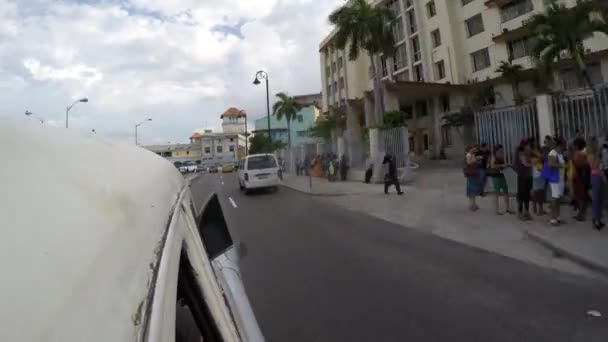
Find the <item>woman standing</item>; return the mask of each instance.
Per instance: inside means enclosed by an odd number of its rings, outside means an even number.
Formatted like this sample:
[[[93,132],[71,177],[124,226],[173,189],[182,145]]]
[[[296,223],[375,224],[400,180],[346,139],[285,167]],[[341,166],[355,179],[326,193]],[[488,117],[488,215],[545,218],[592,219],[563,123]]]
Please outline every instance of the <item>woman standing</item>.
[[[531,220],[532,218],[529,212],[529,207],[533,182],[532,176],[531,157],[531,151],[529,141],[525,139],[520,142],[517,152],[517,159],[515,163],[517,175],[517,190],[518,212],[518,218],[524,221]]]
[[[481,158],[475,155],[478,151],[477,146],[473,145],[467,146],[463,170],[463,171],[467,181],[466,191],[469,202],[469,210],[473,211],[477,211],[479,208],[476,202],[476,197],[480,196],[482,191],[482,183],[481,174],[479,170],[481,163]]]
[[[563,154],[563,141],[559,138],[554,138],[554,146],[545,162],[542,173],[544,178],[548,181],[551,192],[551,219],[550,221],[551,225],[556,226],[563,222],[560,217],[560,205],[561,199],[564,193],[565,181],[565,160]]]
[[[541,148],[537,143],[532,149],[532,160],[531,158],[533,180],[532,197],[533,211],[535,215],[541,216],[546,214],[543,207],[545,201],[546,195],[546,180],[542,176],[542,172],[544,161],[547,157],[545,153],[543,153]]]
[[[505,215],[499,209],[499,197],[503,195],[506,209],[506,213],[513,214],[515,213],[510,209],[510,203],[508,187],[503,171],[506,166],[504,156],[504,150],[502,145],[499,144],[494,147],[494,151],[493,156],[491,160],[490,167],[491,172],[489,176],[492,177],[493,186],[495,193],[495,209],[497,215]]]
[[[587,206],[588,204],[588,191],[590,184],[590,170],[586,153],[584,152],[585,144],[579,140],[574,141],[575,152],[572,156],[572,161],[575,172],[573,180],[573,193],[578,209],[578,213],[575,217],[576,220],[581,222],[585,220]]]

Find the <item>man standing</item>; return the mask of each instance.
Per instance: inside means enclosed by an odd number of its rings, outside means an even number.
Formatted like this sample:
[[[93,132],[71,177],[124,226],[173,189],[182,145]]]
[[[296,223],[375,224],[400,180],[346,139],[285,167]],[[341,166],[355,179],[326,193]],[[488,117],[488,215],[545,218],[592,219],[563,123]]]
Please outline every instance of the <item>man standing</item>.
[[[340,169],[341,181],[346,181],[347,177],[348,167],[348,162],[347,158],[345,154],[343,154],[341,158],[340,165]]]
[[[383,161],[383,165],[388,164],[388,172],[384,178],[384,191],[387,195],[390,185],[394,185],[397,191],[398,196],[404,194],[401,190],[399,182],[397,175],[397,168],[395,159],[391,154],[386,154]]]

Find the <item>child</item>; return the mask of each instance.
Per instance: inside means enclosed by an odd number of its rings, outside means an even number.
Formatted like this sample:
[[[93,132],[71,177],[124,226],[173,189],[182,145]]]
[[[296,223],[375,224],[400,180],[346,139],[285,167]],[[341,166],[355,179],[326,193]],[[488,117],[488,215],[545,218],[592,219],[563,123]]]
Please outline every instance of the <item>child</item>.
[[[606,181],[606,175],[602,172],[600,159],[595,155],[590,155],[591,177],[592,203],[592,220],[594,228],[600,230],[606,225],[601,221],[602,217],[602,191],[603,185]]]
[[[533,211],[535,215],[541,216],[546,214],[543,207],[546,195],[545,192],[546,185],[546,181],[544,177],[542,177],[542,172],[544,161],[541,152],[535,148],[532,160],[533,184],[532,193]]]

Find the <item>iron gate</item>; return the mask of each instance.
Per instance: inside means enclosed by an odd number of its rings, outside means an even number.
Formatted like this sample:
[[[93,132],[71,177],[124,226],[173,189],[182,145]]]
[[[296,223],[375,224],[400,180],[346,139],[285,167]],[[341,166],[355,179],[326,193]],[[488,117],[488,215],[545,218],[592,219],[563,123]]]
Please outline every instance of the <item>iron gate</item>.
[[[475,112],[475,125],[478,144],[487,143],[492,151],[494,146],[499,144],[503,145],[507,164],[512,164],[514,160],[516,149],[520,141],[525,138],[534,137],[538,140],[538,120],[535,100],[523,105],[499,108]]]

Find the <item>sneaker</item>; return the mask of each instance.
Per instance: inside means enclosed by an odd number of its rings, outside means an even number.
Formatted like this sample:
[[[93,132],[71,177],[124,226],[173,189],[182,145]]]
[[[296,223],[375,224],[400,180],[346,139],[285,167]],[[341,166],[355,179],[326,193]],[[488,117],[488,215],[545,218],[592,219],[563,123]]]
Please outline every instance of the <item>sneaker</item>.
[[[405,194],[403,193],[405,192],[399,192],[396,194],[401,195]]]

